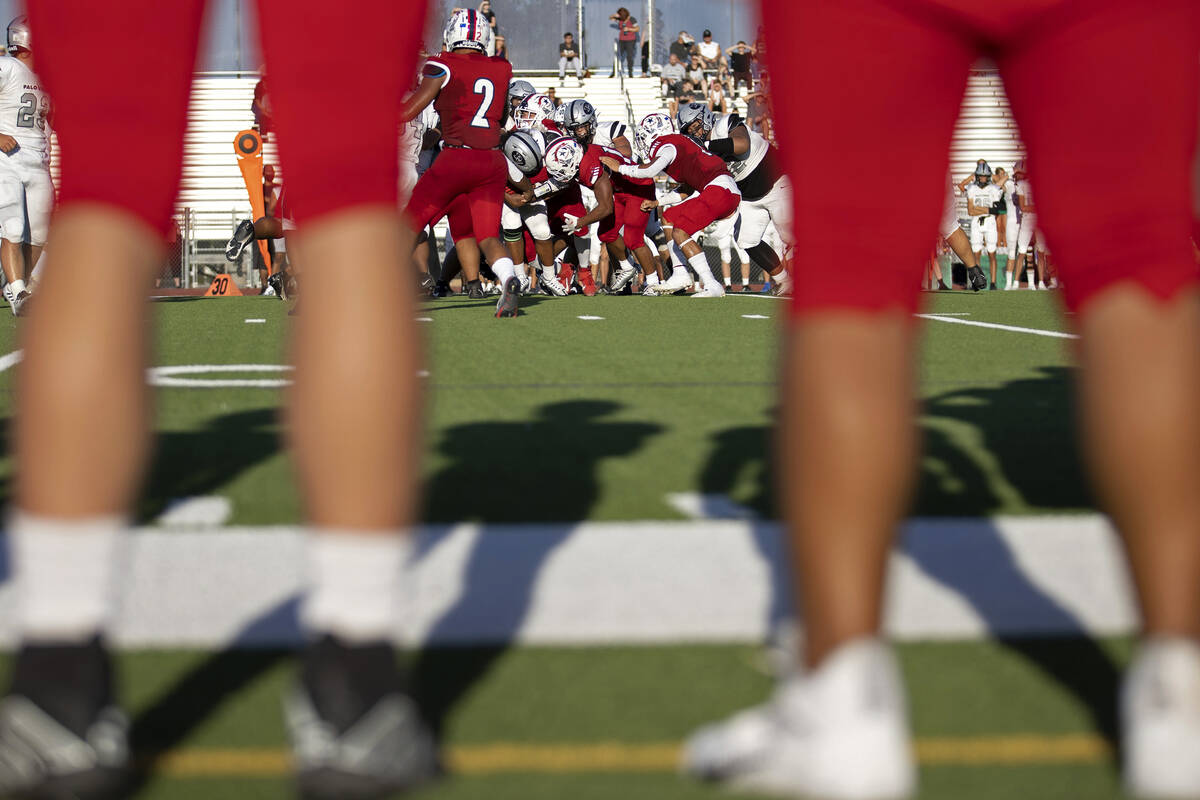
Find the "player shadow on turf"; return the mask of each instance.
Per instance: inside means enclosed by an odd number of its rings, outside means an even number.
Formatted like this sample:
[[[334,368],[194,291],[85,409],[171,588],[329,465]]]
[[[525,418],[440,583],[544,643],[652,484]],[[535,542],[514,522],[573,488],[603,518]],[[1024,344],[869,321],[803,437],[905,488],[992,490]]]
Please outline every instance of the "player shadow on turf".
[[[602,493],[600,471],[603,461],[631,456],[662,428],[655,424],[612,419],[622,406],[605,400],[572,400],[541,405],[534,419],[469,423],[446,430],[437,445],[438,454],[448,461],[430,478],[426,491],[426,517],[430,522],[551,523],[551,535],[493,529],[476,537],[462,573],[462,594],[430,628],[426,641],[439,645],[461,641],[495,641],[497,646],[460,648],[427,647],[418,657],[412,670],[423,712],[439,734],[448,714],[478,680],[482,680],[519,634],[530,610],[538,573],[551,554],[570,537],[578,522],[587,520]],[[462,532],[446,529],[421,536],[415,559],[427,558]],[[620,491],[619,484],[607,491]]]
[[[278,410],[274,408],[262,408],[231,413],[208,419],[203,427],[185,431],[167,431],[156,434],[152,458],[136,511],[136,519],[141,524],[151,523],[174,499],[203,496],[219,489],[247,470],[281,452],[282,444]],[[284,498],[271,498],[276,504]]]
[[[1096,730],[1120,756],[1117,698],[1120,672],[1115,660],[1088,633],[1077,616],[1031,580],[999,529],[986,518],[1000,511],[1086,509],[1095,506],[1084,479],[1075,432],[1070,369],[1043,366],[1035,377],[1018,379],[994,386],[976,386],[935,395],[925,401],[922,419],[924,454],[913,516],[973,517],[961,540],[952,535],[926,536],[917,528],[909,528],[898,546],[920,570],[968,601],[1003,647],[1016,652],[1076,697],[1086,709]],[[1027,630],[1029,619],[1038,620],[1040,630]]]
[[[454,310],[476,309],[487,306],[495,308],[498,297],[494,295],[490,295],[481,300],[470,300],[464,299],[453,302],[441,303],[434,301],[424,301],[419,310],[423,314],[430,312],[442,312]],[[518,306],[523,314],[529,307],[535,307],[541,303],[555,299],[544,295],[521,295]]]

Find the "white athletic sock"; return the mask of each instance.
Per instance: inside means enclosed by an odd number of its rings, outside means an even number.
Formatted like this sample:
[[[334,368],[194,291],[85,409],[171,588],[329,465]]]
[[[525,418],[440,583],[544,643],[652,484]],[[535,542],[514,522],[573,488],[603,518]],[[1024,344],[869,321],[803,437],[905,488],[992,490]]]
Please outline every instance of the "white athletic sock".
[[[1035,286],[1034,270],[1030,269],[1026,271],[1026,279],[1028,284],[1031,288]]]
[[[652,273],[648,275],[644,275],[644,280],[646,285],[651,286],[656,285],[660,282],[659,277],[657,273]]]
[[[10,515],[9,525],[18,603],[17,619],[20,632],[25,639],[58,642],[81,642],[100,632],[108,621],[114,601],[116,560],[127,522],[122,516],[103,516],[81,519],[60,519],[33,515],[17,510]]]
[[[703,287],[708,288],[716,281],[712,273],[705,255],[702,250],[702,252],[688,259],[688,261],[701,279],[701,283]]]
[[[732,285],[731,282],[731,278],[726,276],[723,280],[724,286],[728,288]]]
[[[27,288],[24,280],[20,279],[12,281],[9,285],[12,296],[14,298]]]
[[[499,286],[503,286],[509,278],[515,277],[515,273],[513,261],[509,258],[505,257],[498,260],[491,265],[492,270],[497,277]]]
[[[301,619],[307,630],[313,633],[331,633],[350,642],[365,642],[395,638],[398,625],[402,571],[409,552],[410,539],[399,532],[371,533],[350,530],[314,529],[307,540],[308,588],[301,610]]]
[[[640,271],[640,266],[635,263],[628,255],[621,261],[621,265],[624,270],[633,271],[635,274]]]

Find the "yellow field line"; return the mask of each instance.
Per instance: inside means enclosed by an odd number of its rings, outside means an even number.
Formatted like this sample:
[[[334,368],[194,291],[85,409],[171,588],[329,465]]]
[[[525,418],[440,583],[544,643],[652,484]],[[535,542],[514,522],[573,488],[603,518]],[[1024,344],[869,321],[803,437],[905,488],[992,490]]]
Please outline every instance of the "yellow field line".
[[[444,754],[449,771],[472,775],[511,773],[564,774],[596,772],[627,773],[675,771],[679,762],[680,744],[672,742],[642,743],[601,742],[584,744],[497,743],[451,746]],[[920,738],[915,743],[916,758],[923,766],[1006,766],[1102,763],[1112,757],[1111,749],[1103,738],[1089,734],[1053,735],[1022,734],[1005,736],[948,737]],[[158,774],[180,778],[281,777],[289,771],[290,761],[287,751],[273,748],[221,749],[196,748],[168,752],[146,762]]]

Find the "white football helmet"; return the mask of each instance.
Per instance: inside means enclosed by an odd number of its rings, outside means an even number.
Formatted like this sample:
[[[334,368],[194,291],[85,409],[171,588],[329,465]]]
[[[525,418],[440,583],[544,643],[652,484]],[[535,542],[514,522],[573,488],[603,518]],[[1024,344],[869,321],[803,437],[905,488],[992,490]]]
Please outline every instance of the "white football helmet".
[[[460,9],[451,14],[443,35],[444,48],[449,51],[459,48],[473,49],[490,56],[494,51],[494,41],[491,27],[486,18],[473,9]]]
[[[716,116],[704,103],[692,102],[679,107],[677,118],[679,131],[703,144],[707,141],[716,122]],[[699,126],[694,125],[699,120]]]
[[[536,93],[526,97],[515,110],[513,114],[516,129],[530,130],[539,127],[545,120],[553,115],[555,108],[553,101],[545,94]]]
[[[7,28],[7,50],[10,54],[19,48],[32,52],[31,40],[32,39],[27,16],[22,15],[12,19]]]
[[[547,146],[544,159],[544,165],[551,178],[560,183],[568,183],[577,177],[579,169],[584,153],[583,147],[571,137],[561,137],[556,139]]]
[[[675,132],[675,126],[670,116],[666,112],[657,111],[649,114],[640,121],[635,133],[638,146],[642,153],[648,155],[651,147],[656,140],[661,136]]]

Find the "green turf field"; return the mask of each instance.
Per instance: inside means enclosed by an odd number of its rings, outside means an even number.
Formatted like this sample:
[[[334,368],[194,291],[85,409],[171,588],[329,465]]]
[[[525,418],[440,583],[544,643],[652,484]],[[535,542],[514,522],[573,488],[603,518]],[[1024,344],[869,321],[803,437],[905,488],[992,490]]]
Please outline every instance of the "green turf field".
[[[720,495],[773,517],[766,453],[775,402],[774,376],[786,303],[771,298],[731,296],[721,301],[632,297],[531,298],[517,320],[494,320],[491,301],[450,298],[423,304],[419,326],[427,344],[427,521],[548,522],[684,519],[665,497],[678,491]],[[423,798],[705,798],[725,795],[674,776],[672,764],[678,742],[695,726],[765,697],[770,685],[760,651],[750,645],[437,649],[410,656],[427,710],[442,730],[451,777],[418,795]],[[1114,766],[1116,680],[1129,648],[1125,639],[1015,639],[908,643],[898,647],[912,696],[912,712],[926,798],[1118,797]],[[926,453],[914,516],[969,516],[1076,513],[1090,507],[1073,447],[1069,339],[929,320],[921,369]],[[122,654],[124,694],[136,719],[136,739],[146,767],[145,798],[272,798],[288,796],[278,696],[292,667],[289,652],[138,651]],[[148,523],[174,499],[218,494],[232,501],[231,525],[295,524],[301,508],[279,440],[277,388],[164,388],[157,391],[159,445],[139,514]],[[274,299],[249,297],[214,300],[189,298],[158,302],[155,365],[286,365],[286,306]],[[930,295],[930,310],[961,320],[1066,332],[1051,292]],[[15,349],[16,320],[0,316],[0,356]],[[243,374],[194,374],[193,379],[278,379],[282,374],[250,370]],[[10,415],[13,369],[0,374],[5,416]],[[0,487],[7,493],[12,461],[0,461]]]

